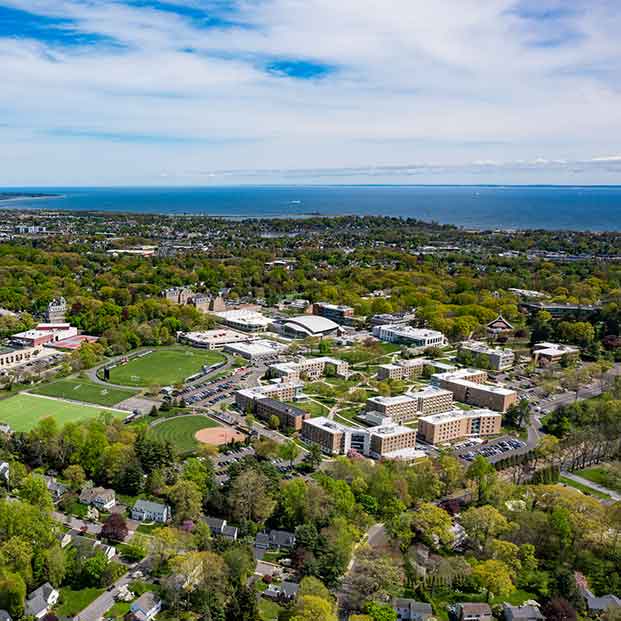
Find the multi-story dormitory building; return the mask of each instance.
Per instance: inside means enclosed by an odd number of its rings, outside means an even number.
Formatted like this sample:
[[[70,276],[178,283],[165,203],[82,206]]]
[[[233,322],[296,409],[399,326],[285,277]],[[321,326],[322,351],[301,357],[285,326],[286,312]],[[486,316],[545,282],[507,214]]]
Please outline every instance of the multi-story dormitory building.
[[[346,426],[325,417],[317,417],[304,420],[302,430],[302,438],[306,441],[319,445],[324,453],[332,455],[346,455],[351,451],[355,451],[364,455],[376,458],[401,459],[413,459],[425,454],[416,450],[416,431],[411,428],[392,423],[369,428],[361,428]]]
[[[378,366],[377,375],[378,380],[394,379],[395,380],[403,380],[418,377],[422,374],[424,362],[422,358],[415,359],[401,360],[393,364],[384,364]]]
[[[325,374],[328,368],[333,368],[335,376],[346,377],[348,373],[349,367],[347,362],[335,358],[327,357],[320,357],[316,358],[301,358],[295,362],[278,363],[269,366],[269,373],[272,378],[281,378],[283,382],[298,382],[304,377],[309,380],[315,380]]]
[[[484,408],[488,408],[500,412],[505,412],[518,401],[518,395],[516,391],[491,384],[486,384],[487,376],[486,372],[478,369],[460,369],[451,372],[434,374],[431,378],[432,385],[449,390],[453,393],[455,400],[468,404]]]

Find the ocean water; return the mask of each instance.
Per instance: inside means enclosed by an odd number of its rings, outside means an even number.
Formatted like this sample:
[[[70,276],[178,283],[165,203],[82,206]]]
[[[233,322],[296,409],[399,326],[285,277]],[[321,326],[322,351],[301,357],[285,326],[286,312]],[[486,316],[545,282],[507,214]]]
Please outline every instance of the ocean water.
[[[606,231],[621,231],[621,186],[241,186],[237,187],[163,188],[6,188],[10,191],[60,193],[62,198],[10,201],[0,201],[0,208],[65,210],[175,214],[200,214],[222,217],[302,217],[310,215],[376,215],[412,218],[479,229],[552,229]]]

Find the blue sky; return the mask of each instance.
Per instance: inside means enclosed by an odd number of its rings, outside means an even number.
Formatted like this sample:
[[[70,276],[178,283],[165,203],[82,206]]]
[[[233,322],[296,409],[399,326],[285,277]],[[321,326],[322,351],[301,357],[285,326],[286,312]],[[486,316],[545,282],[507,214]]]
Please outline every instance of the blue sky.
[[[393,0],[385,5],[369,0],[0,0],[0,185],[184,185],[260,183],[618,183],[621,170],[621,47],[617,41],[621,25],[621,6],[613,0]]]

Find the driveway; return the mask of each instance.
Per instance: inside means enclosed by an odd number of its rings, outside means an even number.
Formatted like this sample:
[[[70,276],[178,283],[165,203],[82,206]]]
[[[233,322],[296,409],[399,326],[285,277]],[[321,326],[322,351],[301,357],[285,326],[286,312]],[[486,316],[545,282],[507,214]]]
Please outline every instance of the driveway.
[[[79,531],[85,526],[88,533],[96,535],[101,532],[102,524],[100,523],[95,523],[69,516],[59,512],[53,512],[52,517],[57,521],[65,525],[74,530]]]
[[[114,584],[113,588],[108,590],[103,593],[84,609],[79,613],[78,617],[80,621],[97,621],[102,618],[107,611],[114,605],[115,601],[114,597],[118,592],[120,587],[126,585],[131,581],[130,571],[119,578]]]

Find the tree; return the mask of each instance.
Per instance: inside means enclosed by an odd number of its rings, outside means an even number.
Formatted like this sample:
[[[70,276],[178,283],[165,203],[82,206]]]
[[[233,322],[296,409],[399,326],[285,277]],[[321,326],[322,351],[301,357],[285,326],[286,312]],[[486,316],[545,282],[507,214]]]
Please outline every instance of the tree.
[[[529,402],[525,399],[521,399],[520,401],[510,407],[505,414],[505,418],[504,421],[506,425],[517,429],[521,429],[529,425],[530,419],[530,407]]]
[[[473,578],[480,586],[486,590],[487,597],[488,602],[492,593],[496,596],[503,597],[507,596],[515,590],[509,569],[502,561],[492,559],[478,563],[473,569]]]
[[[248,577],[252,575],[256,564],[248,547],[238,547],[226,550],[222,555],[227,566],[228,570],[228,574],[231,581],[235,588],[240,588],[246,584]]]
[[[486,505],[481,507],[471,507],[462,514],[461,519],[461,524],[472,541],[481,549],[485,543],[490,538],[494,538],[503,533],[509,531],[509,521],[496,508],[490,505]]]
[[[440,546],[448,546],[453,542],[454,536],[452,530],[452,521],[450,515],[443,509],[431,503],[426,502],[421,504],[411,515],[411,526],[416,533],[426,544],[437,550]]]
[[[53,504],[51,496],[47,489],[45,481],[42,477],[29,475],[22,481],[19,492],[20,498],[37,507],[44,511],[49,512],[53,509]]]
[[[279,453],[282,459],[289,461],[290,466],[293,466],[294,461],[297,459],[301,452],[301,449],[294,441],[290,440],[280,445],[279,449]]]
[[[120,542],[124,541],[128,533],[128,530],[126,522],[122,515],[118,513],[112,513],[105,521],[102,526],[101,535],[105,538],[112,541]]]
[[[547,621],[576,621],[577,617],[577,613],[574,607],[565,599],[561,597],[554,597],[544,605],[542,611]]]
[[[211,460],[205,459],[189,458],[185,463],[183,469],[183,478],[196,484],[204,500],[211,492],[214,485],[214,474]]]
[[[468,468],[466,472],[466,478],[474,482],[476,486],[478,502],[481,503],[484,499],[491,485],[496,478],[496,471],[486,458],[479,454],[477,455]]]
[[[318,579],[312,576],[306,576],[301,580],[298,591],[297,596],[299,598],[307,595],[311,595],[319,597],[325,601],[332,602],[334,607],[335,603],[334,598],[326,586]]]
[[[23,536],[14,536],[4,542],[0,548],[0,567],[11,571],[21,575],[29,584],[32,580],[32,570],[33,548],[32,544]]]
[[[45,564],[47,579],[53,586],[58,587],[62,584],[66,574],[66,563],[65,554],[59,545],[54,545],[47,550],[45,554]]]
[[[382,604],[375,602],[369,602],[365,608],[367,615],[374,621],[397,621],[398,616],[396,610],[391,606],[387,604]]]
[[[312,443],[309,448],[309,451],[306,457],[306,461],[314,470],[321,464],[322,458],[322,453],[321,448],[318,444]]]
[[[24,610],[24,602],[26,595],[26,585],[22,577],[18,574],[5,571],[0,574],[0,608],[5,610],[15,619],[20,618]]]
[[[358,554],[356,562],[347,578],[346,590],[349,604],[353,609],[361,609],[367,602],[375,600],[385,600],[398,595],[401,589],[403,578],[401,567],[394,562],[390,557],[381,555],[367,548]]]
[[[236,520],[244,520],[262,523],[271,515],[275,507],[276,503],[270,493],[267,476],[250,467],[237,476],[232,483],[229,499],[233,516]]]
[[[191,520],[195,521],[200,517],[202,502],[202,495],[196,483],[191,481],[182,479],[169,489],[168,494],[168,498],[173,506],[175,519],[177,523],[181,523],[186,520]]]
[[[297,598],[293,611],[291,621],[337,621],[337,617],[330,602],[314,595],[306,595]]]
[[[276,430],[280,427],[280,421],[279,417],[275,415],[271,415],[268,420],[268,424],[271,429]]]
[[[63,475],[66,480],[68,480],[70,488],[75,491],[80,490],[86,480],[86,476],[83,469],[81,465],[77,464],[74,464],[69,466],[63,471]]]

